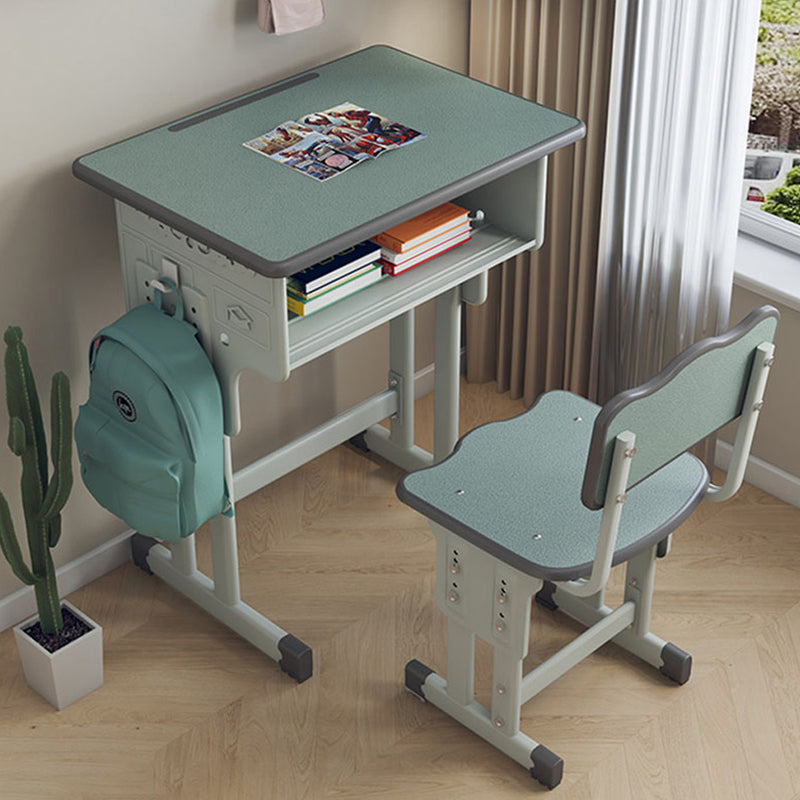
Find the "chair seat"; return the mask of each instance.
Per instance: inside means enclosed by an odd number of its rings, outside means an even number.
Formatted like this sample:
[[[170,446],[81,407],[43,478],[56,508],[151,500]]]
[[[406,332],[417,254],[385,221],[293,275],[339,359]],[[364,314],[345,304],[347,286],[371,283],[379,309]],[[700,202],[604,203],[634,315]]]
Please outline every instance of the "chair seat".
[[[482,549],[529,575],[553,581],[583,578],[591,572],[603,510],[588,510],[581,501],[581,490],[593,423],[601,408],[582,397],[558,390],[541,396],[530,410],[512,419],[483,425],[462,437],[453,454],[438,465],[411,473],[400,481],[397,492],[403,502]],[[702,500],[709,481],[707,468],[696,458],[687,452],[630,490],[621,519],[613,563],[620,563],[665,537],[681,524]]]

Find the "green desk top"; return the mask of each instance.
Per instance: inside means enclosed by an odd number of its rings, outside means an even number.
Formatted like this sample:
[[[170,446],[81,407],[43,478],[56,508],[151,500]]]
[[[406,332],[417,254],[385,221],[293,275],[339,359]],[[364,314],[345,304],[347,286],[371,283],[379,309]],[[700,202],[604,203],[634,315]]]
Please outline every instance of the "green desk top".
[[[581,121],[386,46],[373,46],[275,84],[80,157],[73,164],[73,174],[126,203],[165,222],[260,273],[274,277],[286,275],[543,156],[585,135]],[[426,137],[320,182],[246,148],[242,144],[285,122],[350,101],[424,133]]]

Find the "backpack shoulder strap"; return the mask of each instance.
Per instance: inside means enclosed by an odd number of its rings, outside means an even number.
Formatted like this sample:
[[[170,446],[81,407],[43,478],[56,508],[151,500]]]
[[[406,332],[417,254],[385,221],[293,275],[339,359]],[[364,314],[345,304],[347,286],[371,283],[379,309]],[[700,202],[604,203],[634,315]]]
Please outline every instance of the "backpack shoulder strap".
[[[193,458],[198,451],[199,422],[192,402],[180,379],[176,380],[174,370],[164,360],[162,356],[172,340],[172,344],[185,348],[196,346],[208,365],[211,375],[214,370],[197,340],[193,328],[188,324],[154,308],[150,303],[133,309],[114,323],[102,329],[93,340],[90,351],[90,370],[93,366],[97,350],[103,339],[110,339],[127,348],[151,368],[168,390],[186,422],[186,432]]]

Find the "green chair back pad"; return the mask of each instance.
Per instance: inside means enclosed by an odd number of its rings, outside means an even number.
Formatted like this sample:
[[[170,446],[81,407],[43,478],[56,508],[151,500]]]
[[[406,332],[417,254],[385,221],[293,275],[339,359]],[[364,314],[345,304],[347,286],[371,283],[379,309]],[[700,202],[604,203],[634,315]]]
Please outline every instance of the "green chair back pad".
[[[775,308],[764,306],[750,313],[739,325],[720,335],[699,341],[680,354],[661,372],[645,384],[618,394],[603,407],[595,421],[582,489],[582,500],[587,507],[597,509],[603,506],[616,435],[628,430],[636,435],[636,455],[631,464],[628,487],[634,486],[713,432],[740,416],[756,348],[762,343],[773,341],[779,315]]]

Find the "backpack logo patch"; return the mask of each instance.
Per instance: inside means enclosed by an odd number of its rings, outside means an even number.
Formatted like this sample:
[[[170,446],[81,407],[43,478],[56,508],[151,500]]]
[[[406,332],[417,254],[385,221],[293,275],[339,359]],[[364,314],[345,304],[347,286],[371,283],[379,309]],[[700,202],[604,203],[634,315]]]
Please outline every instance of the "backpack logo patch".
[[[135,407],[133,403],[127,395],[120,391],[114,391],[112,396],[114,404],[121,415],[127,422],[133,422],[137,419],[137,415]]]

